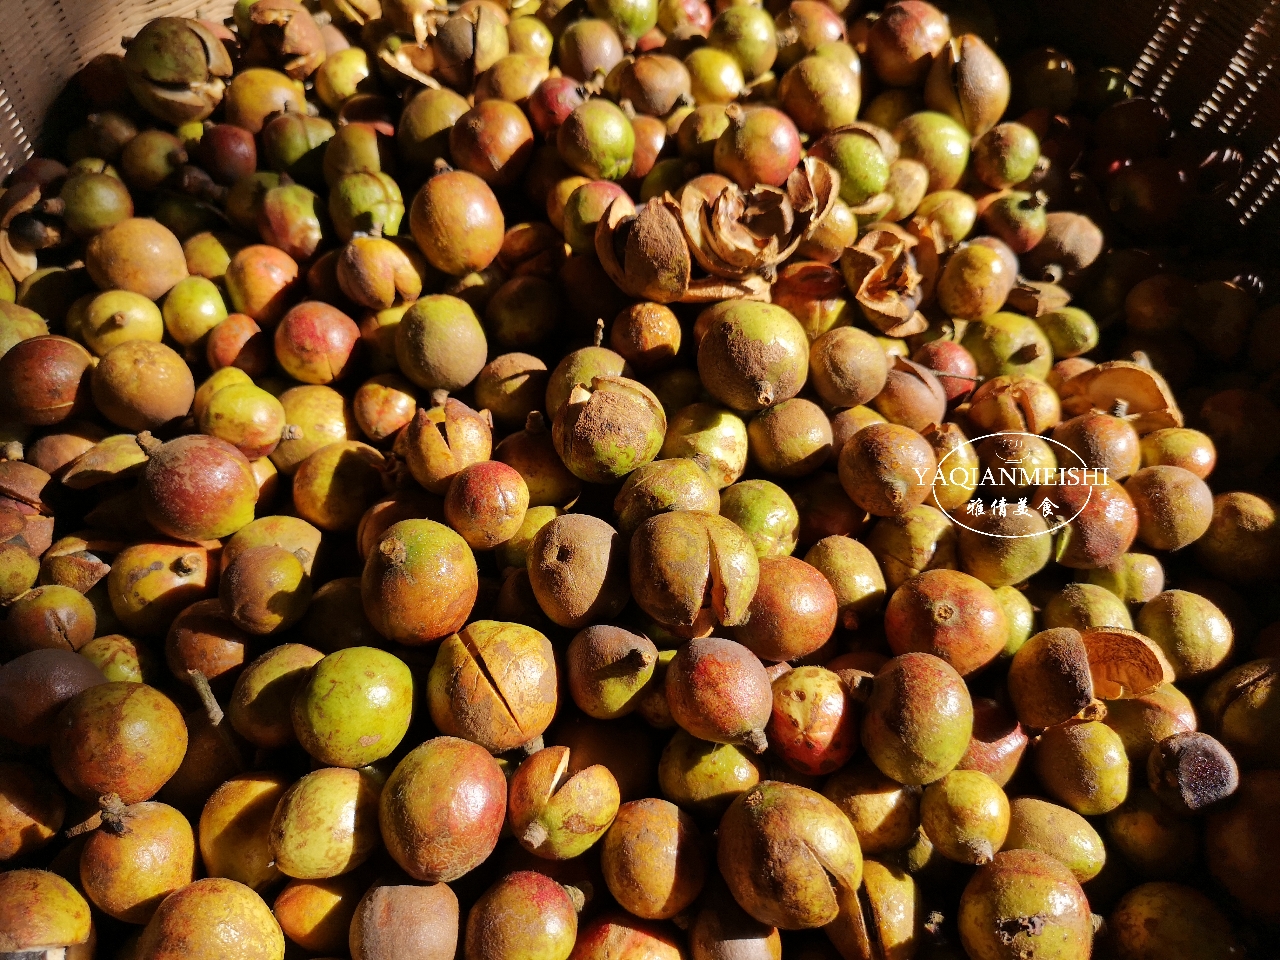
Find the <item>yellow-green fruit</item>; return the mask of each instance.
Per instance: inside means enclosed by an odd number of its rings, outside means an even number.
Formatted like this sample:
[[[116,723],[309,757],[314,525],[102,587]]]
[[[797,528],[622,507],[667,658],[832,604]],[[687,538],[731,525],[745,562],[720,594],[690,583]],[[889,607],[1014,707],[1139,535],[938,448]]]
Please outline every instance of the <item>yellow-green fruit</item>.
[[[970,960],[1088,960],[1092,951],[1093,930],[1088,902],[1070,870],[1052,856],[1031,850],[1011,850],[998,853],[992,862],[977,869],[960,899],[958,922],[961,941]]]
[[[1100,721],[1073,722],[1050,728],[1044,733],[1035,749],[1035,769],[1046,791],[1055,799],[1084,816],[1105,814],[1119,806],[1127,797],[1129,782],[1129,762],[1119,735]]]
[[[1009,801],[1000,786],[986,774],[971,770],[955,770],[926,787],[921,802],[921,824],[930,841],[947,858],[962,863],[979,864],[988,863],[1003,844],[1009,827],[1010,811]]]
[[[973,722],[972,701],[962,678],[946,661],[926,653],[908,653],[892,659],[876,676],[867,703],[861,730],[862,743],[871,759],[882,772],[901,783],[922,785],[939,779],[955,767],[968,748]]]
[[[1199,594],[1183,590],[1166,590],[1147,602],[1139,612],[1136,623],[1137,629],[1152,639],[1164,652],[1174,670],[1177,681],[1199,678],[1213,671],[1226,661],[1233,649],[1233,632],[1230,622],[1215,604]]]
[[[412,675],[403,661],[391,654],[371,647],[354,647],[337,651],[318,662],[295,696],[292,709],[294,731],[304,749],[322,764],[352,768],[363,767],[390,754],[407,732],[413,708],[414,688]]]
[[[658,770],[659,782],[662,794],[682,808],[695,812],[719,816],[735,798],[761,781],[760,765],[748,750],[733,744],[719,744],[701,740],[682,730],[677,731],[662,752]]]
[[[1195,821],[1171,810],[1146,786],[1133,789],[1125,802],[1106,816],[1106,828],[1109,847],[1113,852],[1119,853],[1141,878],[1153,880],[1189,880],[1194,877],[1200,854],[1200,832]]]
[[[274,883],[282,876],[275,864],[270,844],[270,828],[275,809],[292,781],[282,773],[257,772],[238,775],[223,783],[206,802],[199,820],[198,841],[202,861],[209,876],[231,879],[260,891]]]
[[[277,922],[263,899],[247,886],[223,878],[208,878],[189,885],[166,899],[143,931],[137,947],[136,960],[284,960],[284,937]]]
[[[825,930],[842,956],[859,960],[911,960],[919,950],[925,913],[923,897],[913,877],[904,870],[868,859],[864,863],[863,884],[859,890],[841,889],[840,894],[840,914]]]
[[[313,771],[294,784],[280,800],[270,826],[270,842],[277,868],[287,876],[304,879],[319,879],[341,875],[359,866],[376,850],[379,840],[378,808],[381,785],[377,773],[332,767]]]
[[[921,791],[919,787],[903,785],[881,773],[873,764],[864,761],[849,765],[829,778],[823,789],[824,795],[839,807],[853,825],[864,854],[874,855],[902,849],[912,841],[920,825],[920,809]]]
[[[1081,631],[1096,627],[1118,627],[1124,629],[1133,629],[1133,624],[1129,611],[1121,599],[1105,588],[1087,583],[1070,583],[1053,595],[1042,611],[1042,623],[1044,629],[1068,627]]]
[[[1090,823],[1078,814],[1060,805],[1032,797],[1019,797],[1010,801],[1009,829],[1005,839],[1003,850],[1025,849],[1037,851],[1055,857],[1070,869],[1078,882],[1082,883],[1095,877],[1102,868],[1106,858],[1106,851],[1102,839]]]

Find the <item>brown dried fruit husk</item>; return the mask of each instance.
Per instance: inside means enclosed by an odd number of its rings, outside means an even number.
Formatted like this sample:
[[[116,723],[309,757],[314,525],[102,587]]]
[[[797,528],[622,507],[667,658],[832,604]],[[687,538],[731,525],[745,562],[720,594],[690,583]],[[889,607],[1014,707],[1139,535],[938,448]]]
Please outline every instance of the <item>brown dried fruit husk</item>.
[[[1084,631],[1081,636],[1086,649],[1095,695],[1103,700],[1124,699],[1144,696],[1163,684],[1173,682],[1175,674],[1163,652],[1151,639],[1136,631],[1110,627],[1100,627]]]
[[[887,337],[903,337],[922,332],[929,326],[919,307],[925,300],[926,275],[921,270],[913,250],[923,245],[898,225],[881,223],[873,226],[852,246],[846,249],[840,260],[840,268],[866,319]],[[925,255],[936,262],[936,245],[925,245]]]
[[[1065,419],[1095,410],[1123,417],[1142,435],[1158,429],[1183,426],[1184,419],[1171,389],[1159,373],[1134,361],[1117,360],[1104,362],[1077,374],[1063,383],[1059,392]]]
[[[627,295],[660,303],[680,301],[689,288],[692,263],[680,224],[679,207],[669,194],[650,199],[633,214],[627,211],[628,204],[615,199],[597,225],[594,242],[601,265],[610,278]]]
[[[1055,283],[1040,281],[1033,281],[1019,278],[1006,299],[1006,308],[1034,319],[1059,309],[1069,304],[1071,297],[1069,292]]]
[[[839,197],[839,176],[830,165],[815,157],[807,157],[790,175],[783,189],[760,184],[745,193],[732,183],[712,198],[696,185],[687,185],[680,196],[679,213],[688,248],[701,267],[713,276],[737,280],[758,274],[770,279],[777,265],[792,255],[798,247],[823,222]]]

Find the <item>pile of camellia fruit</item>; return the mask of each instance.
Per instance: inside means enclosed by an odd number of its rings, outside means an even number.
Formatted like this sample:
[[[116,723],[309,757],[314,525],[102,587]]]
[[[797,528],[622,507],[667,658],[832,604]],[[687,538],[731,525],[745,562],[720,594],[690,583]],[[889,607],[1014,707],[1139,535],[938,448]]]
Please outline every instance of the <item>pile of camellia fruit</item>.
[[[426,0],[240,0],[226,22],[161,17],[80,71],[57,108],[63,136],[7,178],[0,217],[0,955],[23,960],[1201,960],[1271,956],[1280,910],[1280,541],[1273,469],[1280,447],[1280,284],[1271,248],[1214,218],[1244,169],[1239,151],[1182,129],[1123,77],[1052,49],[1028,2],[790,0],[469,0],[446,9]]]

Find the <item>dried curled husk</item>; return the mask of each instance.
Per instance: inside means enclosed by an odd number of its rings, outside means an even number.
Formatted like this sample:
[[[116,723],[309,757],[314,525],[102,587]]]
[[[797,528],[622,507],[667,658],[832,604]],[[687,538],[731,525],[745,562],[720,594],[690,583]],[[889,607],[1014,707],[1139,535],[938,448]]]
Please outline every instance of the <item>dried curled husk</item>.
[[[1164,684],[1174,682],[1174,671],[1160,647],[1143,634],[1132,630],[1110,627],[1100,627],[1084,631],[1081,635],[1087,654],[1087,658],[1096,696],[1105,700],[1125,699],[1145,696]]]
[[[882,333],[891,337],[903,337],[923,332],[929,324],[918,309],[927,298],[932,278],[936,276],[937,248],[933,240],[923,244],[896,224],[878,223],[870,226],[865,234],[841,255],[840,268],[866,319]],[[932,277],[922,271],[916,255],[917,249],[926,255],[932,268]]]
[[[713,276],[739,280],[756,274],[771,280],[778,265],[792,255],[800,244],[816,230],[833,208],[839,194],[839,175],[828,163],[815,157],[807,157],[789,176],[783,189],[760,184],[746,192],[732,184],[713,197],[694,186],[686,186],[680,200],[680,217],[688,247],[699,266]]]
[[[309,12],[296,0],[258,0],[249,10],[249,17],[255,28],[254,40],[260,39],[280,62],[280,69],[294,80],[305,80],[326,60],[326,47],[319,27]]]
[[[1096,410],[1125,418],[1141,436],[1158,429],[1183,426],[1184,419],[1168,384],[1158,372],[1133,361],[1116,360],[1101,363],[1072,377],[1063,383],[1059,392],[1064,417],[1071,417]]]
[[[441,84],[430,74],[435,65],[435,54],[427,41],[419,42],[412,37],[397,33],[390,33],[378,43],[376,54],[381,76],[389,85],[398,89],[414,84],[433,89],[441,89]]]
[[[1033,319],[1058,310],[1068,305],[1072,299],[1070,293],[1056,283],[1019,278],[1006,299],[1006,309],[1020,313]]]

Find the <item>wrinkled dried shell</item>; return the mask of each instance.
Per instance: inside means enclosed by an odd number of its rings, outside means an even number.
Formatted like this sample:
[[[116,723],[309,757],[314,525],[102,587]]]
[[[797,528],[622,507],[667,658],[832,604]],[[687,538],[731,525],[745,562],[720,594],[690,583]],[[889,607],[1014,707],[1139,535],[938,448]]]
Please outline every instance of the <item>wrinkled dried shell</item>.
[[[614,201],[598,223],[595,235],[595,248],[601,265],[610,278],[627,295],[660,303],[680,301],[689,288],[692,263],[679,220],[679,208],[669,194],[652,198],[633,214],[629,212],[630,202],[620,198]]]

